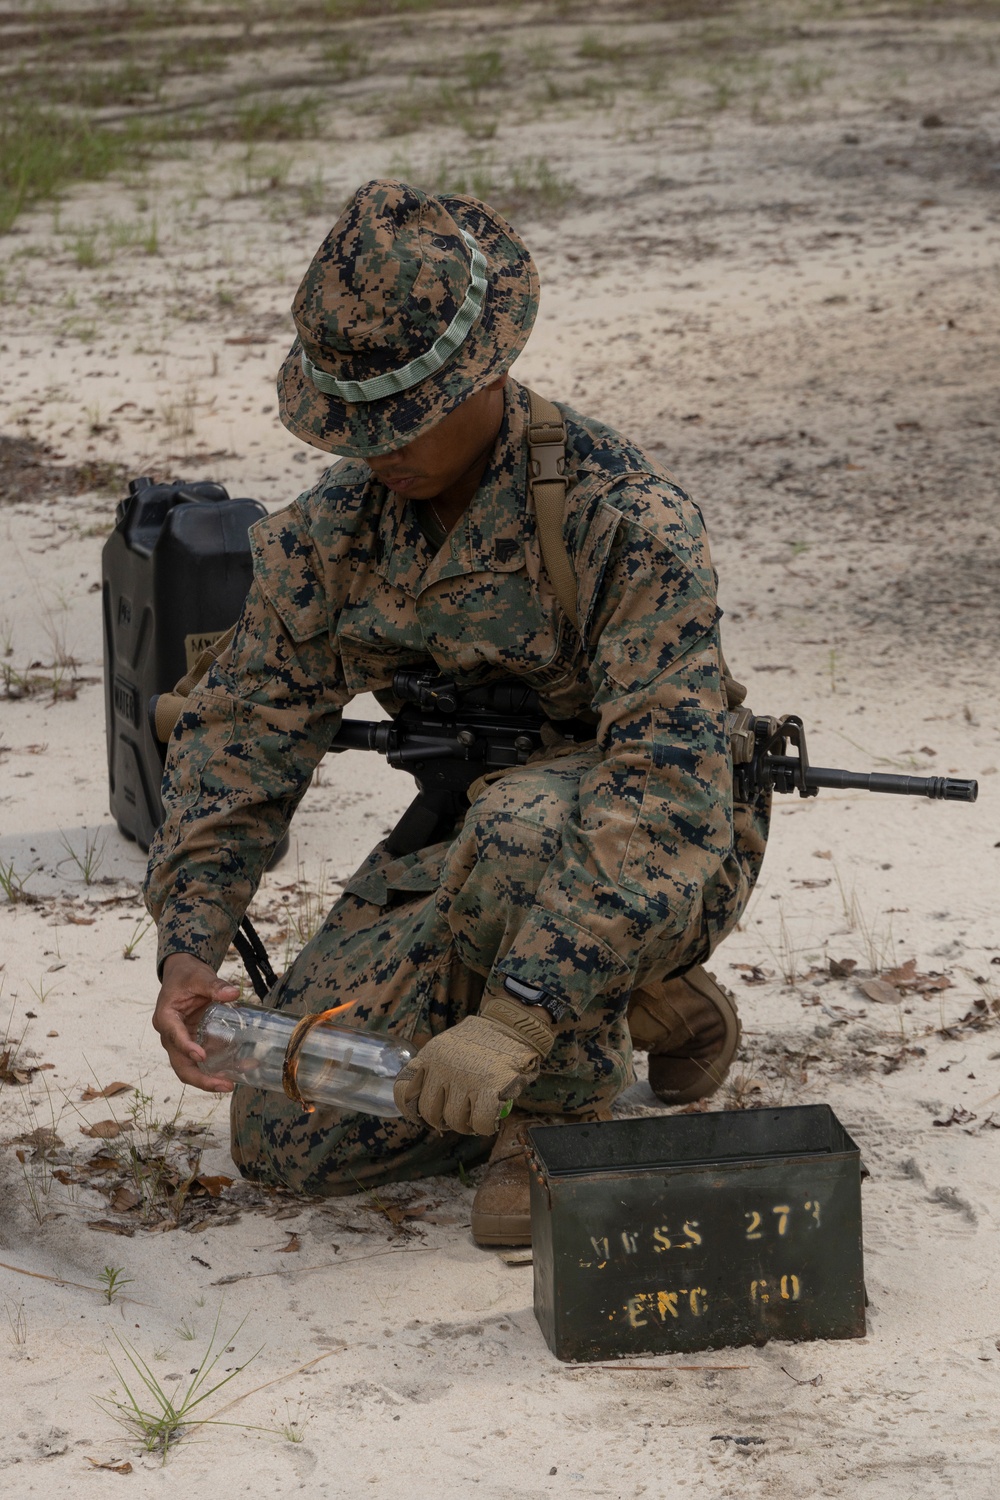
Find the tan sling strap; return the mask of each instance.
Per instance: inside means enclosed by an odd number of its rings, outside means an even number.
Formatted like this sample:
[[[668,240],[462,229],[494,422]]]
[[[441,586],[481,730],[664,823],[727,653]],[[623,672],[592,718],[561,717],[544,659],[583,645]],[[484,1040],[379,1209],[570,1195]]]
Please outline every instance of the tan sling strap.
[[[198,682],[205,676],[214,662],[229,646],[235,636],[235,624],[200,654],[188,673],[178,681],[172,691],[157,696],[154,714],[154,727],[157,740],[163,744],[168,743],[177,720],[184,707],[184,702]]]
[[[528,432],[528,486],[534,507],[543,562],[560,605],[572,624],[579,630],[577,608],[577,581],[563,535],[567,482],[566,473],[566,428],[558,407],[528,389],[530,409]]]
[[[528,432],[529,459],[528,466],[528,483],[533,499],[542,558],[560,605],[574,625],[579,629],[577,606],[578,593],[576,577],[565,543],[563,529],[568,482],[565,476],[566,428],[557,407],[529,389],[530,418]],[[733,678],[723,657],[720,662],[727,707],[733,711],[742,705],[747,695],[746,687]]]

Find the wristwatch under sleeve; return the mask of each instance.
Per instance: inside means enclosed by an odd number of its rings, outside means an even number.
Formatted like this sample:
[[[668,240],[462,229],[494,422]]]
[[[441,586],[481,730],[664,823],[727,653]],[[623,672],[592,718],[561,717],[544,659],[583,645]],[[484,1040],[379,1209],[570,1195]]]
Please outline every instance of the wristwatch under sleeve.
[[[569,1006],[555,997],[541,989],[526,984],[521,981],[505,975],[503,979],[505,992],[526,1006],[542,1008],[555,1024],[559,1024],[569,1012]]]

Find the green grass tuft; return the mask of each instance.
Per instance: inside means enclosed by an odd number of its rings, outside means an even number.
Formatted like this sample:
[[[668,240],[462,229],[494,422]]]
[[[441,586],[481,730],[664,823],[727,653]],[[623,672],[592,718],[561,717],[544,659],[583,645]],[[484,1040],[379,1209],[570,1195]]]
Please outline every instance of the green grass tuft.
[[[99,1405],[149,1452],[160,1452],[164,1463],[171,1447],[201,1425],[223,1425],[200,1415],[198,1408],[244,1369],[258,1354],[217,1378],[212,1378],[222,1357],[242,1329],[242,1322],[229,1337],[220,1340],[218,1336],[219,1319],[217,1315],[208,1346],[189,1383],[172,1396],[160,1382],[151,1367],[131,1342],[113,1333],[119,1348],[122,1365],[107,1351],[124,1392],[124,1398],[97,1398]]]
[[[232,122],[218,129],[219,136],[231,136],[248,143],[264,140],[299,140],[315,133],[318,103],[311,99],[304,99],[293,104],[277,100],[261,101],[244,104],[234,115]]]
[[[0,233],[7,233],[20,213],[34,203],[57,194],[70,182],[99,179],[135,159],[136,139],[130,132],[116,132],[89,123],[80,116],[23,105],[0,119]]]
[[[467,167],[444,161],[440,162],[432,189],[439,192],[469,194],[489,203],[502,212],[533,214],[542,216],[558,214],[580,195],[575,183],[555,173],[544,158],[531,158],[502,168],[486,158]]]

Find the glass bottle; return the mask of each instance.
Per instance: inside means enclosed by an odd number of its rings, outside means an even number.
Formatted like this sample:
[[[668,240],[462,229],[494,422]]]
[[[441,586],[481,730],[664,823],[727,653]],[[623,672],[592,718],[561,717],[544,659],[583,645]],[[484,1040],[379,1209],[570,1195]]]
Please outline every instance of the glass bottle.
[[[392,1095],[397,1074],[414,1055],[416,1050],[388,1035],[351,1029],[325,1022],[316,1024],[306,1036],[298,1056],[297,1084],[302,1097],[311,1103],[386,1117],[400,1117]],[[199,1066],[206,1074],[282,1093],[282,1071],[286,1050],[299,1017],[256,1007],[212,1004],[202,1016],[197,1039],[207,1056]]]

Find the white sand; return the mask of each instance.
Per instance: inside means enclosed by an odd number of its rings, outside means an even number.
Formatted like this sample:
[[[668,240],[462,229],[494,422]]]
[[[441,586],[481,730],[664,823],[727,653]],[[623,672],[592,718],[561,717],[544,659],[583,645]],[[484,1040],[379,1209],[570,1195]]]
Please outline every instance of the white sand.
[[[231,1189],[240,1211],[187,1231],[150,1233],[89,1187],[50,1179],[97,1149],[80,1127],[126,1113],[132,1094],[80,1103],[85,1087],[121,1080],[147,1091],[158,1116],[207,1123],[203,1172],[230,1175],[225,1107],[178,1089],[148,1023],[156,991],[151,933],[139,938],[141,854],[118,835],[107,809],[98,578],[108,498],[32,495],[0,509],[0,579],[13,669],[72,655],[85,682],[71,700],[0,700],[0,860],[25,876],[34,903],[0,904],[1,1005],[22,1062],[51,1064],[25,1085],[0,1085],[2,1139],[54,1127],[63,1143],[47,1167],[2,1150],[0,1268],[4,1495],[209,1495],[301,1490],[325,1496],[544,1496],[867,1497],[994,1496],[1000,1328],[996,1158],[1000,1100],[996,645],[996,161],[997,113],[985,47],[996,28],[960,11],[936,20],[826,18],[788,35],[778,63],[830,68],[832,82],[752,123],[745,109],[672,119],[667,99],[617,84],[612,98],[505,118],[490,149],[499,164],[541,154],[591,195],[558,218],[517,217],[543,272],[544,309],[518,375],[651,443],[704,504],[720,572],[730,660],[759,711],[801,713],[818,763],[980,777],[977,806],[831,794],[779,801],[762,882],[741,930],[716,954],[715,969],[739,994],[747,1034],[736,1086],[763,1102],[829,1102],[863,1148],[868,1338],[660,1358],[653,1374],[562,1366],[546,1349],[531,1311],[531,1272],[472,1245],[467,1226],[471,1191],[452,1178],[385,1190],[382,1205],[432,1204],[435,1219],[393,1222],[364,1196],[318,1206]],[[226,147],[153,169],[141,186],[110,183],[73,191],[55,233],[50,209],[25,218],[0,247],[8,272],[0,373],[0,428],[141,472],[212,478],[278,506],[316,478],[323,463],[276,424],[273,375],[289,340],[290,295],[341,199],[364,176],[388,171],[401,148],[345,102],[339,144],[294,145],[293,183],[322,175],[323,203],[310,217],[287,192],[232,197],[238,154]],[[410,798],[406,779],[355,753],[326,766],[295,820],[292,855],[265,882],[265,909],[302,873],[289,905],[348,873]],[[268,1382],[210,1427],[160,1461],[144,1455],[93,1401],[118,1388],[107,1350],[127,1338],[172,1391],[197,1367],[217,1317],[228,1342],[221,1372],[261,1352],[203,1413]],[[893,1006],[871,1003],[852,982],[797,978],[833,958],[944,973],[952,987]],[[67,239],[75,229],[156,212],[160,254],[126,250],[94,270],[77,268]],[[396,52],[489,45],[482,8],[398,33]],[[469,145],[444,125],[404,138],[414,172]],[[588,26],[623,27],[599,7],[541,32],[570,52]],[[93,1289],[108,1264],[133,1278],[114,1306]],[[101,859],[88,886],[72,857],[97,840]],[[127,1239],[86,1227],[101,1218],[136,1229]],[[696,32],[649,23],[650,44]],[[654,1097],[638,1083],[622,1108],[651,1109]],[[74,337],[70,318],[96,321],[93,343]],[[532,10],[506,38],[530,46]],[[949,122],[942,131],[919,127],[930,106]],[[739,965],[760,965],[767,982],[748,986]],[[125,1479],[88,1462],[131,1462]],[[982,1030],[960,1021],[986,999]]]

